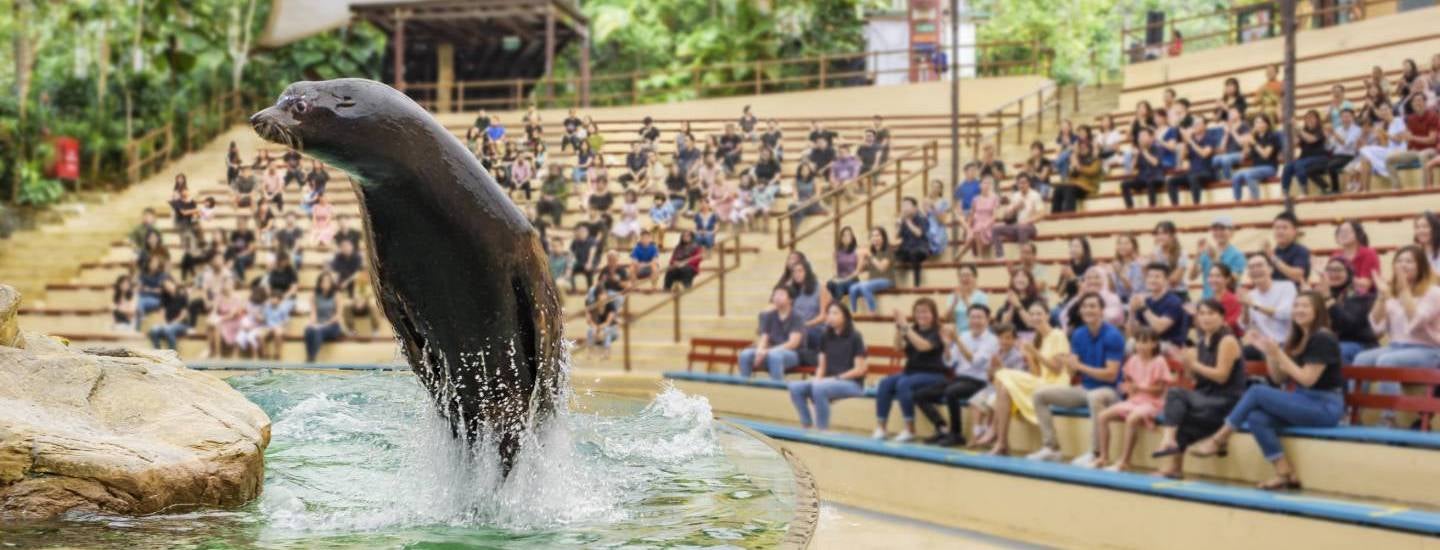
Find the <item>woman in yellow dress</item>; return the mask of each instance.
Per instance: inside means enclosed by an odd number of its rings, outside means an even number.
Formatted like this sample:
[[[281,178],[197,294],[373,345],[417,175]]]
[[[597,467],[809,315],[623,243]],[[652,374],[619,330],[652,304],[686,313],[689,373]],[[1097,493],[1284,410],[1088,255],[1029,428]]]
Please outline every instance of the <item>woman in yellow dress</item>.
[[[1048,310],[1043,302],[1036,302],[1026,310],[1027,320],[1036,331],[1034,343],[1027,342],[1021,347],[1030,370],[1003,370],[995,372],[994,383],[996,393],[992,426],[983,436],[975,441],[976,446],[991,445],[990,455],[1004,455],[1008,453],[1008,432],[1011,418],[1016,411],[1027,423],[1036,424],[1036,418],[1032,397],[1039,389],[1054,385],[1070,385],[1071,373],[1065,369],[1065,358],[1071,353],[1068,335],[1050,325]]]

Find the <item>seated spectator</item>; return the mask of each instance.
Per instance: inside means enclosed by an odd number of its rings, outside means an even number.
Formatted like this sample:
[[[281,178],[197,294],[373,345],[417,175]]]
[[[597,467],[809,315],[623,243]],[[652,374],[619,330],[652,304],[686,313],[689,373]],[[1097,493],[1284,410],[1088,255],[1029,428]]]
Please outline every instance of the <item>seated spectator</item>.
[[[1006,178],[1006,168],[1005,163],[997,158],[994,144],[988,142],[981,145],[981,156],[978,162],[981,177],[990,176],[997,180],[1002,180]]]
[[[564,134],[561,143],[561,152],[563,153],[567,147],[573,148],[578,150],[580,143],[584,141],[585,137],[581,119],[578,117],[576,108],[571,108],[562,123]]]
[[[778,381],[783,380],[786,371],[799,365],[798,351],[802,343],[805,321],[792,310],[793,289],[786,285],[779,285],[772,291],[771,300],[774,309],[760,314],[756,341],[754,345],[741,351],[738,359],[739,375],[744,378],[749,378],[754,369],[763,368],[767,370],[771,379]]]
[[[1109,268],[1112,286],[1123,303],[1129,303],[1131,296],[1138,292],[1144,293],[1145,263],[1140,257],[1137,239],[1133,234],[1123,234],[1116,237],[1115,254],[1110,263]]]
[[[1044,304],[1039,287],[1030,271],[1022,269],[1010,271],[1010,278],[1005,302],[995,311],[994,318],[996,323],[1008,324],[1015,327],[1022,340],[1031,340],[1038,328],[1033,326],[1026,314],[1035,304]]]
[[[1068,171],[1060,183],[1055,185],[1052,200],[1052,212],[1058,214],[1078,211],[1079,203],[1089,196],[1097,193],[1105,174],[1101,158],[1095,154],[1093,144],[1087,140],[1080,140],[1075,146],[1071,155],[1067,160]]]
[[[342,314],[344,303],[344,296],[339,290],[335,275],[330,272],[322,272],[316,280],[309,320],[303,331],[307,363],[314,363],[324,343],[338,340],[351,331],[346,329]]]
[[[587,299],[586,308],[587,331],[586,338],[586,349],[592,351],[597,349],[601,351],[602,359],[609,360],[611,345],[619,337],[619,317],[617,301],[606,295],[592,295]]]
[[[1054,288],[1055,292],[1059,295],[1062,302],[1067,302],[1078,295],[1081,276],[1094,266],[1094,261],[1091,247],[1088,238],[1081,236],[1069,238],[1069,256],[1068,261],[1062,264],[1060,276]]]
[[[151,256],[139,276],[139,283],[136,322],[136,328],[139,329],[144,317],[151,312],[161,309],[163,305],[162,296],[164,283],[171,279],[162,256]]]
[[[832,401],[864,395],[864,380],[868,369],[866,347],[861,334],[855,328],[849,311],[841,302],[832,302],[826,310],[823,331],[819,339],[815,376],[809,380],[789,382],[788,387],[791,399],[798,413],[802,426],[806,429],[814,428],[824,432],[830,429],[830,405]]]
[[[298,272],[291,262],[288,255],[277,254],[270,270],[265,274],[266,285],[271,294],[280,300],[289,303],[292,308],[299,288],[299,277]]]
[[[1324,272],[1325,287],[1328,291],[1326,302],[1332,328],[1338,339],[1344,364],[1349,365],[1356,364],[1355,359],[1361,352],[1378,347],[1378,339],[1370,322],[1370,314],[1378,298],[1375,293],[1360,293],[1353,286],[1354,277],[1349,265],[1339,259],[1332,258],[1327,262]]]
[[[816,350],[825,320],[825,312],[833,298],[829,291],[819,283],[810,263],[803,258],[799,261],[789,265],[787,274],[780,284],[792,287],[794,298],[792,302],[795,315],[804,321],[805,337],[801,351],[801,362],[805,364],[814,364],[815,358],[813,354]]]
[[[1164,356],[1160,355],[1159,343],[1156,333],[1143,326],[1134,336],[1135,351],[1124,364],[1122,369],[1124,380],[1120,385],[1125,400],[1112,405],[1095,415],[1092,428],[1095,432],[1097,456],[1091,466],[1117,472],[1129,470],[1139,428],[1153,426],[1163,407],[1163,396],[1175,382]],[[1124,428],[1120,454],[1112,463],[1110,451],[1109,424],[1115,421],[1124,421]]]
[[[575,257],[571,249],[566,247],[561,237],[552,235],[549,239],[549,245],[547,249],[547,260],[551,278],[558,287],[571,286],[570,290],[574,290],[573,285],[569,285],[573,275]]]
[[[965,239],[954,257],[958,259],[970,252],[979,258],[988,256],[992,248],[994,228],[997,214],[1002,210],[1001,199],[996,191],[994,177],[984,176],[981,180],[981,190],[972,202],[972,208],[967,216],[959,220]]]
[[[1426,99],[1424,94],[1414,94],[1407,99],[1410,112],[1403,120],[1407,131],[1403,136],[1407,146],[1405,150],[1392,152],[1384,158],[1386,169],[1392,174],[1397,174],[1399,169],[1410,167],[1417,167],[1422,169],[1424,187],[1431,187],[1432,183],[1431,171],[1424,168],[1436,158],[1440,140],[1440,113],[1426,108]]]
[[[683,195],[680,201],[675,201],[667,198],[665,194],[656,192],[652,198],[652,204],[649,213],[653,225],[652,230],[661,232],[673,228],[675,222],[678,215],[678,208],[683,207]]]
[[[1357,291],[1369,293],[1375,291],[1380,274],[1380,266],[1378,254],[1369,244],[1368,235],[1358,221],[1348,219],[1340,222],[1335,231],[1335,241],[1338,247],[1332,254],[1332,258],[1338,258],[1348,263],[1354,274]]]
[[[631,143],[631,151],[625,155],[625,172],[620,175],[617,180],[623,188],[628,189],[631,184],[642,183],[648,180],[647,173],[650,167],[648,160],[648,154],[644,148],[643,142],[637,141]]]
[[[1298,287],[1306,284],[1309,279],[1311,260],[1310,250],[1297,239],[1299,223],[1293,212],[1287,210],[1276,216],[1272,222],[1273,246],[1268,240],[1262,243],[1261,250],[1273,268],[1272,278],[1290,281]]]
[[[157,232],[147,233],[144,238],[143,247],[136,251],[137,260],[135,266],[137,269],[143,270],[149,265],[152,258],[159,258],[168,263],[170,256],[169,249],[165,246],[161,233]]]
[[[1339,344],[1334,334],[1328,329],[1323,297],[1318,293],[1308,291],[1299,295],[1292,306],[1294,329],[1282,345],[1260,331],[1248,332],[1246,339],[1250,345],[1262,352],[1271,381],[1278,386],[1294,384],[1294,392],[1268,385],[1250,386],[1216,433],[1190,448],[1190,454],[1201,458],[1225,454],[1230,436],[1243,425],[1255,438],[1264,457],[1274,465],[1276,477],[1259,484],[1258,488],[1266,490],[1300,490],[1301,484],[1293,466],[1286,457],[1278,436],[1279,430],[1289,427],[1332,427],[1339,424],[1344,415],[1345,407],[1343,394],[1345,383],[1342,373]]]
[[[1189,261],[1178,238],[1178,229],[1172,221],[1166,220],[1157,223],[1153,231],[1152,235],[1155,248],[1149,259],[1149,263],[1158,263],[1166,265],[1170,274],[1168,278],[1171,291],[1180,297],[1182,301],[1189,301],[1189,289],[1184,277],[1189,265]]]
[[[1181,152],[1185,167],[1184,171],[1169,177],[1165,185],[1171,205],[1177,207],[1181,204],[1179,191],[1182,185],[1189,189],[1193,204],[1200,204],[1206,186],[1215,179],[1212,163],[1212,159],[1215,154],[1218,136],[1213,136],[1208,132],[1203,118],[1196,116],[1189,127],[1181,129]]]
[[[839,156],[831,163],[830,176],[831,188],[840,188],[848,186],[859,176],[861,165],[860,160],[852,152],[850,145],[844,144],[839,147]]]
[[[133,280],[129,274],[118,276],[112,285],[112,300],[111,309],[113,325],[112,330],[118,332],[134,332],[139,325],[138,308]]]
[[[678,161],[671,164],[663,180],[665,197],[669,202],[674,203],[673,211],[678,212],[684,209],[688,198],[688,192],[690,188],[689,179]],[[661,192],[657,190],[657,194]]]
[[[651,283],[651,289],[654,290],[658,284],[660,278],[659,271],[659,251],[651,231],[641,231],[639,241],[631,251],[632,269],[629,274],[632,281],[644,279],[649,279]]]
[[[298,268],[301,264],[303,256],[300,241],[305,231],[298,224],[298,216],[295,211],[286,213],[284,226],[275,232],[276,256],[288,256],[292,265]]]
[[[1039,141],[1034,141],[1029,146],[1030,155],[1024,163],[1024,173],[1029,175],[1032,186],[1044,197],[1050,196],[1051,186],[1051,179],[1055,172],[1054,166],[1050,159],[1045,157],[1045,145]]]
[[[867,306],[872,313],[877,312],[875,293],[893,288],[895,277],[894,255],[890,247],[887,233],[883,227],[875,227],[870,232],[870,246],[860,251],[857,261],[862,274],[862,278],[849,286],[848,293],[852,310],[856,308],[858,299],[863,296]]]
[[[595,240],[590,237],[589,227],[585,224],[577,224],[570,246],[570,250],[573,260],[568,278],[571,290],[579,290],[583,288],[576,285],[575,279],[577,275],[585,277],[586,282],[584,289],[588,290],[593,284],[593,275],[597,269],[602,254]]]
[[[905,197],[902,202],[900,219],[897,223],[897,233],[900,238],[900,243],[895,253],[895,258],[901,266],[909,268],[912,272],[914,286],[919,287],[921,283],[923,264],[930,254],[930,244],[926,236],[929,223],[913,197]]]
[[[892,441],[900,443],[914,440],[915,392],[929,386],[945,382],[948,371],[943,360],[944,346],[940,332],[938,309],[934,301],[928,298],[919,298],[912,307],[912,322],[907,322],[903,313],[897,309],[893,312],[896,329],[894,348],[903,349],[906,359],[902,373],[888,376],[881,381],[876,391],[876,411],[877,425],[872,437],[878,440],[887,439],[887,423],[892,401],[898,400],[905,427]]]
[[[1216,289],[1211,286],[1209,276],[1212,266],[1219,264],[1227,267],[1232,274],[1246,269],[1245,255],[1230,241],[1235,225],[1229,216],[1220,216],[1213,221],[1210,227],[1214,244],[1203,238],[1197,244],[1196,260],[1192,262],[1188,279],[1192,280],[1199,279],[1203,282],[1201,300],[1214,297]]]
[[[1406,152],[1408,148],[1406,137],[1409,131],[1404,119],[1397,117],[1387,104],[1376,110],[1371,130],[1371,138],[1373,142],[1360,146],[1358,158],[1355,162],[1358,181],[1354,190],[1369,190],[1372,177],[1377,176],[1385,180],[1393,180],[1396,173],[1389,168],[1388,158],[1393,154]]]
[[[1239,299],[1245,308],[1245,312],[1241,319],[1241,324],[1246,330],[1246,335],[1255,332],[1261,332],[1272,341],[1283,341],[1290,335],[1292,314],[1289,306],[1294,303],[1297,292],[1296,286],[1288,281],[1277,281],[1273,279],[1270,263],[1263,255],[1252,253],[1247,258],[1247,274],[1251,283],[1251,289]],[[1247,347],[1244,349],[1247,360],[1261,360],[1261,349]]]
[[[996,391],[989,428],[973,444],[977,446],[990,446],[989,454],[1003,456],[1008,454],[1008,434],[1013,413],[1018,412],[1023,420],[1034,425],[1041,421],[1040,412],[1036,407],[1034,397],[1040,390],[1069,387],[1071,374],[1067,367],[1071,353],[1070,340],[1063,332],[1052,328],[1048,322],[1049,312],[1044,303],[1034,303],[1024,313],[1035,330],[1033,342],[1022,340],[1021,349],[1029,370],[999,370],[994,373],[994,385]],[[1048,408],[1044,412],[1047,423],[1050,415]]]
[[[1414,230],[1413,243],[1420,248],[1425,255],[1433,273],[1440,273],[1440,216],[1433,211],[1427,210],[1415,218],[1413,224]]]
[[[988,294],[978,287],[978,270],[974,264],[963,264],[957,267],[958,285],[949,297],[946,309],[947,317],[944,321],[954,323],[957,331],[963,332],[969,329],[969,318],[968,311],[972,306],[984,305],[989,312]]]
[[[792,223],[797,223],[806,216],[815,215],[821,215],[825,214],[825,209],[815,198],[819,192],[816,182],[815,169],[807,162],[801,162],[796,169],[794,186],[795,192],[794,203],[791,208]]]
[[[1423,251],[1416,245],[1406,245],[1396,252],[1392,261],[1392,280],[1378,287],[1379,295],[1370,313],[1369,319],[1375,331],[1386,335],[1388,342],[1386,346],[1362,352],[1354,358],[1357,365],[1389,367],[1434,367],[1440,364],[1440,286]]]
[[[953,375],[950,379],[914,390],[914,402],[935,427],[937,433],[925,442],[948,447],[964,444],[963,421],[961,414],[962,405],[987,386],[992,362],[999,352],[999,342],[988,326],[990,313],[988,307],[976,304],[967,311],[968,329],[960,331],[944,328],[941,332],[945,347],[944,363]],[[949,416],[949,421],[939,413],[935,405],[941,401],[945,403]]]
[[[1008,241],[1024,244],[1037,235],[1035,224],[1044,218],[1043,199],[1040,194],[1031,188],[1031,182],[1029,176],[1023,173],[1016,177],[1016,190],[1009,198],[1009,204],[998,210],[996,216],[999,222],[991,231],[995,257],[1004,258],[1003,244]]]
[[[1244,159],[1244,144],[1251,132],[1250,128],[1245,122],[1243,111],[1228,107],[1221,118],[1222,124],[1217,133],[1217,142],[1211,160],[1212,171],[1222,180],[1229,181],[1233,179],[1235,167],[1239,165]]]
[[[263,286],[253,286],[250,290],[249,298],[245,305],[238,334],[236,338],[235,347],[242,356],[255,359],[265,359],[263,345],[264,338],[267,332],[265,311],[265,307],[269,297],[267,292]]]
[[[1236,202],[1242,200],[1242,188],[1248,188],[1251,200],[1259,200],[1259,183],[1275,176],[1281,149],[1279,134],[1273,131],[1270,117],[1262,113],[1254,118],[1254,128],[1248,135],[1241,138],[1242,151],[1250,166],[1235,172],[1232,180],[1232,189]]]
[[[260,331],[256,341],[259,343],[258,358],[276,360],[280,359],[283,348],[285,328],[289,321],[294,305],[294,301],[288,299],[280,292],[266,292],[266,297],[262,310],[263,325],[259,327]],[[267,353],[267,346],[271,348]]]
[[[1217,264],[1212,266],[1207,277],[1207,282],[1214,291],[1212,298],[1219,302],[1221,306],[1225,323],[1231,332],[1238,337],[1243,336],[1244,331],[1240,325],[1240,321],[1245,309],[1236,291],[1237,285],[1237,274],[1224,264]],[[1193,312],[1192,304],[1186,304],[1187,311]]]
[[[1103,266],[1093,266],[1086,270],[1080,280],[1078,292],[1059,309],[1059,328],[1067,334],[1084,323],[1080,311],[1081,299],[1087,294],[1099,295],[1104,305],[1102,319],[1107,323],[1117,327],[1126,326],[1126,310],[1124,302],[1109,287],[1111,279]]]
[[[247,301],[239,291],[241,283],[235,279],[228,279],[209,314],[206,325],[208,332],[207,339],[209,343],[208,356],[218,358],[223,357],[227,349],[237,349],[239,341],[239,337],[244,328],[245,319],[247,312]]]
[[[876,167],[886,163],[886,149],[884,145],[879,143],[874,130],[866,129],[862,143],[857,149],[857,155],[860,160],[859,174],[870,179]]]
[[[632,189],[626,189],[624,196],[624,202],[621,207],[620,219],[610,230],[612,235],[617,238],[617,244],[624,246],[628,244],[630,239],[635,237],[644,232],[639,217],[638,193]]]
[[[1182,346],[1188,329],[1185,325],[1184,299],[1168,289],[1169,267],[1161,263],[1153,262],[1146,266],[1146,288],[1144,294],[1137,293],[1132,295],[1130,306],[1131,314],[1129,333],[1136,334],[1141,328],[1146,328],[1158,334],[1162,343],[1174,346]]]
[[[153,347],[157,349],[164,349],[161,344],[162,340],[169,349],[178,351],[178,339],[188,333],[192,327],[187,321],[187,310],[190,303],[186,288],[175,281],[167,278],[162,284],[162,292],[160,296],[163,321],[149,330],[148,335]]]
[[[836,275],[826,283],[826,288],[831,295],[836,298],[848,296],[850,288],[860,277],[858,245],[853,230],[850,226],[845,226],[840,231],[835,250],[834,256],[836,267]]]
[[[954,190],[954,203],[962,215],[969,215],[972,210],[974,200],[981,192],[981,184],[978,164],[974,162],[965,163],[962,182]]]
[[[719,220],[720,219],[708,200],[701,200],[698,205],[698,212],[694,213],[695,233],[696,243],[708,250],[713,248],[716,244],[716,238]]]
[[[766,125],[766,131],[760,135],[761,151],[769,151],[773,153],[773,157],[778,160],[783,157],[783,145],[782,141],[783,133],[779,125],[777,120],[772,118],[767,120]]]
[[[996,395],[996,387],[993,382],[997,374],[1004,370],[1013,370],[1023,372],[1028,369],[1021,346],[1013,326],[1006,324],[992,326],[992,333],[996,336],[998,345],[996,353],[991,357],[987,369],[987,380],[991,381],[985,388],[970,397],[967,401],[974,417],[972,428],[977,438],[983,437],[990,429]],[[956,445],[963,445],[964,439],[956,439]],[[939,444],[943,446],[948,442],[943,440]]]
[[[677,284],[682,285],[687,289],[691,287],[692,282],[698,273],[704,253],[704,248],[697,244],[694,231],[686,231],[681,234],[680,239],[673,251],[664,275],[664,289],[671,292]]]
[[[1285,163],[1281,176],[1282,193],[1288,196],[1292,181],[1298,177],[1301,193],[1308,195],[1309,178],[1318,178],[1329,164],[1330,158],[1319,112],[1312,109],[1305,113],[1302,124],[1296,128],[1298,141],[1299,157],[1292,161]],[[1317,179],[1317,187],[1323,192],[1326,186]]]
[[[1149,206],[1156,207],[1158,191],[1165,183],[1165,170],[1161,162],[1161,149],[1155,140],[1153,131],[1147,128],[1141,128],[1138,136],[1134,168],[1129,178],[1121,183],[1122,197],[1128,210],[1134,208],[1133,192],[1142,190],[1146,192]]]
[[[1321,172],[1329,178],[1330,186],[1326,192],[1332,194],[1342,192],[1340,175],[1355,159],[1362,141],[1363,130],[1356,124],[1354,111],[1348,107],[1336,115],[1338,119],[1333,126],[1324,128],[1329,159]],[[1319,185],[1317,179],[1317,185],[1324,189],[1323,185]]]
[[[1093,422],[1096,416],[1121,399],[1117,386],[1123,377],[1121,363],[1124,358],[1125,340],[1121,330],[1103,321],[1103,300],[1096,294],[1081,297],[1081,316],[1084,323],[1071,334],[1067,370],[1077,373],[1080,378],[1080,386],[1049,386],[1034,393],[1033,405],[1042,434],[1042,446],[1025,458],[1032,460],[1057,461],[1062,458],[1050,407],[1076,407],[1087,406]],[[1094,464],[1101,445],[1097,431],[1092,437],[1090,451],[1075,458],[1072,463],[1078,465]]]
[[[561,219],[565,212],[567,200],[570,192],[570,187],[563,175],[561,164],[551,164],[548,168],[546,176],[541,186],[541,195],[537,205],[539,216],[549,216],[553,224],[557,226],[561,224]]]
[[[254,264],[257,247],[256,233],[248,228],[249,216],[239,216],[236,222],[236,229],[229,234],[229,243],[226,249],[225,258],[232,264],[237,280],[245,280],[245,271]]]
[[[744,138],[737,132],[734,124],[727,124],[723,133],[718,139],[718,146],[716,154],[727,174],[735,174],[737,166],[741,163],[743,154],[742,145]]]
[[[1183,476],[1183,455],[1190,446],[1220,428],[1246,389],[1246,372],[1238,338],[1232,333],[1225,322],[1223,306],[1215,299],[1200,302],[1196,312],[1197,345],[1184,350],[1172,350],[1168,357],[1180,364],[1195,382],[1194,388],[1172,387],[1165,392],[1162,413],[1162,441],[1152,458],[1173,457],[1169,464],[1160,468],[1159,475],[1177,480]]]

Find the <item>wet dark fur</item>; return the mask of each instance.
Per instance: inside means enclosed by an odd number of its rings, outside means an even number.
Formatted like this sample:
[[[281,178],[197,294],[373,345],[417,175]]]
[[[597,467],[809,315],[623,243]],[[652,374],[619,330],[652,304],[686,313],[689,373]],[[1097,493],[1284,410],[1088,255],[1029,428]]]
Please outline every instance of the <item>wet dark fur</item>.
[[[381,83],[360,79],[341,79],[321,82],[297,82],[288,87],[277,104],[251,117],[252,126],[266,140],[294,147],[353,175],[362,207],[370,271],[381,306],[392,325],[410,364],[459,438],[494,438],[507,469],[526,432],[550,415],[561,378],[562,323],[560,304],[536,230],[461,142],[408,97]]]

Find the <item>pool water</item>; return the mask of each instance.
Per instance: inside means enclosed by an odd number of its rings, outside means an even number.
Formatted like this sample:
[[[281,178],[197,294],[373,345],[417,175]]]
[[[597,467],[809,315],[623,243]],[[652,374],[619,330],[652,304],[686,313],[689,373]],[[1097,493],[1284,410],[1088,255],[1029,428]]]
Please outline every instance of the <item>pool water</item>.
[[[262,496],[239,510],[198,510],[136,518],[83,514],[52,522],[0,528],[0,547],[228,548],[750,548],[775,546],[784,536],[795,506],[794,479],[787,463],[767,445],[734,428],[713,420],[707,401],[666,387],[649,403],[602,395],[575,396],[569,411],[558,416],[518,458],[510,477],[501,478],[493,460],[478,459],[462,450],[430,406],[428,396],[409,374],[332,375],[301,373],[263,373],[231,378],[229,382],[269,414],[273,423]]]

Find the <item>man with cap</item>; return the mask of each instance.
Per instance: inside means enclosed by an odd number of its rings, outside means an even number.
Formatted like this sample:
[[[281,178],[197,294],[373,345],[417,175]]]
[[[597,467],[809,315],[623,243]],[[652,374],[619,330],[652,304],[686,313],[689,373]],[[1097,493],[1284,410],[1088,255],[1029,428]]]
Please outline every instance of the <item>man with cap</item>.
[[[1201,299],[1209,299],[1215,296],[1215,289],[1211,288],[1209,274],[1216,261],[1227,267],[1232,275],[1237,276],[1246,269],[1245,254],[1230,242],[1235,227],[1231,217],[1222,215],[1216,218],[1210,226],[1211,233],[1214,243],[1202,237],[1197,245],[1196,261],[1192,262],[1188,279],[1193,280],[1199,278],[1203,284]]]

